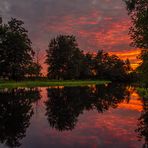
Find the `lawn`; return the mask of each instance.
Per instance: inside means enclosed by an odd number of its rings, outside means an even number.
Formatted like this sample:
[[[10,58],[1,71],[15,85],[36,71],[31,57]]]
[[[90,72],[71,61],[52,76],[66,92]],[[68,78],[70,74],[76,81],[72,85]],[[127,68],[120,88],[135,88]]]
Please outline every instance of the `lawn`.
[[[1,81],[0,83],[0,87],[1,89],[6,88],[11,88],[26,87],[32,88],[33,87],[41,87],[56,86],[80,86],[95,85],[100,85],[108,83],[110,83],[110,81],[98,80],[85,80],[87,81],[83,80],[84,81],[80,80],[64,81],[52,81],[46,80],[48,81],[22,81],[18,82],[12,81]]]

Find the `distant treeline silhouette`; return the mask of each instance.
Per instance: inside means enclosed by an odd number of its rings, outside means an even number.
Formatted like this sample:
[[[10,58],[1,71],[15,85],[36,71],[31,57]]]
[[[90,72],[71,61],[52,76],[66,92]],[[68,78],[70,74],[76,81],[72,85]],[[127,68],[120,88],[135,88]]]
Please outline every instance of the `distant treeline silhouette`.
[[[131,75],[130,76],[131,66],[129,60],[124,61],[115,55],[110,55],[102,50],[98,50],[97,54],[92,54],[88,53],[84,54],[84,52],[79,48],[75,37],[71,35],[60,35],[50,41],[48,50],[47,51],[47,57],[46,62],[48,66],[48,78],[53,79],[63,80],[68,79],[105,79],[115,81],[124,81],[129,80]]]
[[[71,35],[58,35],[57,37],[52,39],[49,43],[49,47],[47,51],[45,62],[48,66],[48,75],[47,75],[49,79],[63,80],[80,79],[105,79],[115,81],[129,81],[132,79],[133,75],[130,63],[128,59],[125,62],[115,55],[110,55],[102,50],[98,50],[96,54],[87,53],[85,54],[78,46],[75,36]],[[35,62],[34,58],[35,52],[32,48],[32,43],[28,36],[28,32],[23,26],[24,23],[21,21],[13,18],[6,24],[0,23],[0,77],[5,79],[20,80],[30,77],[40,77],[41,73],[41,65],[37,62]]]

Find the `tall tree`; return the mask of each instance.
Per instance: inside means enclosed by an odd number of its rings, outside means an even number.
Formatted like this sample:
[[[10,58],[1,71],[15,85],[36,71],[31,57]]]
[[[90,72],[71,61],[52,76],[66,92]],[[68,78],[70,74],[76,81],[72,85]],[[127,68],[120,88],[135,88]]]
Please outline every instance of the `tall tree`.
[[[28,32],[23,26],[24,23],[21,21],[13,18],[7,23],[9,24],[4,24],[0,25],[0,75],[3,77],[7,77],[10,79],[17,80],[23,78],[26,74],[28,65],[32,62],[32,58],[34,53],[31,47],[31,42],[28,36]]]
[[[148,52],[147,54],[148,46],[148,0],[123,0],[126,2],[127,8],[128,11],[132,21],[132,26],[130,28],[129,34],[131,35],[132,43],[133,46],[137,47],[142,49],[141,53],[140,58],[142,61],[138,69],[140,72],[140,77],[143,82],[147,85],[148,85],[148,76],[147,78],[148,72],[147,68],[148,66]]]
[[[132,42],[133,40],[132,45],[134,45],[136,47],[141,48],[148,49],[148,0],[123,0],[126,2],[127,8],[128,11],[132,21],[132,26],[130,28],[130,32],[129,32],[131,36]]]
[[[74,36],[64,35],[60,35],[50,41],[49,45],[49,49],[47,51],[47,57],[46,62],[48,65],[48,77],[52,79],[76,79],[78,78],[80,74],[81,62],[82,52],[78,47],[78,45]]]

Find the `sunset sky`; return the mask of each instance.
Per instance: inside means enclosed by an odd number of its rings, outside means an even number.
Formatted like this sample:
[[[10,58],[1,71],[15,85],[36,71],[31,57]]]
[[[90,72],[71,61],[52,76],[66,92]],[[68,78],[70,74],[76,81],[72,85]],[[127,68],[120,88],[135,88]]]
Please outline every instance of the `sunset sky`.
[[[137,62],[136,58],[140,51],[129,46],[130,42],[130,38],[128,34],[128,29],[130,25],[130,20],[127,14],[124,2],[121,0],[0,0],[0,14],[3,18],[5,22],[6,21],[13,17],[23,20],[25,22],[25,26],[29,32],[29,35],[33,43],[33,48],[40,48],[42,52],[41,56],[43,61],[44,57],[45,51],[48,47],[49,40],[59,34],[72,34],[76,36],[80,47],[83,51],[95,52],[99,49],[102,49],[108,52],[119,55],[123,59],[129,58],[134,66]]]

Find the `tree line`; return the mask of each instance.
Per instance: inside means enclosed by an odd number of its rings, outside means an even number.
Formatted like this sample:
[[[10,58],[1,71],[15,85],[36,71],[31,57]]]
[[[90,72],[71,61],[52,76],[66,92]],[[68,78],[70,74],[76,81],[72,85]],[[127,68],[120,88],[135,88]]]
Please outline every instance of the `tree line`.
[[[98,50],[96,54],[86,53],[79,48],[76,40],[75,36],[71,35],[60,35],[50,41],[48,50],[47,51],[47,57],[46,62],[48,66],[48,78],[53,79],[61,80],[72,79],[105,79],[115,81],[124,81],[129,80],[129,79],[131,68],[129,60],[124,61],[115,55],[110,55],[102,50]]]
[[[62,80],[87,79],[105,79],[113,81],[129,81],[132,77],[130,61],[128,59],[125,61],[121,60],[118,56],[107,53],[102,50],[98,50],[96,54],[89,53],[84,53],[84,51],[79,48],[75,36],[71,35],[58,35],[58,36],[50,40],[46,56],[45,62],[48,66],[48,72],[47,76],[49,79]],[[35,61],[35,50],[33,50],[31,41],[28,36],[28,31],[24,27],[24,22],[13,18],[6,24],[0,23],[0,78],[8,79],[13,80],[22,80],[26,78],[39,77],[41,76],[41,65]]]
[[[71,35],[60,35],[50,41],[45,62],[48,66],[48,78],[53,79],[61,80],[70,79],[108,79],[114,81],[123,81],[133,79],[133,77],[140,80],[146,87],[148,84],[148,46],[148,41],[147,43],[148,35],[148,0],[137,0],[139,1],[131,0],[123,0],[126,4],[129,16],[131,17],[132,23],[129,33],[131,37],[132,41],[131,45],[142,49],[139,57],[142,61],[139,66],[136,70],[135,73],[131,73],[131,68],[129,60],[123,61],[118,57],[114,55],[110,55],[102,50],[98,50],[97,54],[85,53],[79,48],[75,37]],[[6,24],[2,23],[2,19],[0,17],[0,78],[4,79],[17,80],[21,80],[25,78],[33,77],[37,78],[41,76],[41,66],[38,61],[35,61],[35,51],[33,50],[31,41],[28,36],[28,31],[24,27],[24,22],[13,18]]]

